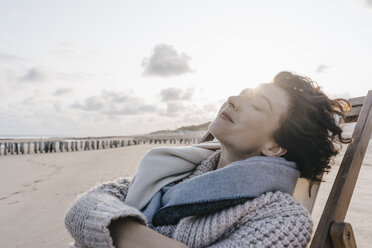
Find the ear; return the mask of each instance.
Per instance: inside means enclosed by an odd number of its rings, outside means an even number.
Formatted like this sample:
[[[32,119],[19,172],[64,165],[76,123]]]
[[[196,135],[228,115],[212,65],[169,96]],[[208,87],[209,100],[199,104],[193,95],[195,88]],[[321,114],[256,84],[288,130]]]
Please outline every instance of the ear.
[[[272,157],[279,157],[283,155],[287,152],[287,149],[283,148],[280,146],[275,142],[271,141],[264,145],[265,146],[261,149],[261,153],[265,155],[265,156]]]

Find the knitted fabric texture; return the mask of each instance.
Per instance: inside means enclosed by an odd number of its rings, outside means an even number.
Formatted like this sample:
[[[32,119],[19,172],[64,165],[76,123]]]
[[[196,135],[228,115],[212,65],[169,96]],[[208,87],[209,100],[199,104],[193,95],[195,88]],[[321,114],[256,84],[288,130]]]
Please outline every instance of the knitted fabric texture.
[[[197,166],[216,150],[220,149],[220,145],[219,142],[211,141],[190,146],[178,147],[161,147],[152,149],[142,158],[136,173],[133,178],[125,199],[125,203],[138,209],[143,209],[149,202],[157,192],[165,186],[187,177],[194,171]]]
[[[156,226],[162,225],[177,224],[181,218],[191,216],[208,214],[225,209],[258,197],[267,192],[273,192],[280,191],[284,193],[292,194],[298,179],[300,173],[296,168],[295,163],[287,161],[283,158],[259,156],[255,156],[250,158],[233,162],[223,168],[209,172],[187,181],[176,184],[171,184],[166,186],[154,196],[147,207],[141,210],[147,218],[148,222]]]
[[[211,214],[200,216],[192,216],[183,218],[175,225],[169,225],[154,227],[149,224],[148,226],[162,234],[182,242],[191,247],[300,247],[305,247],[310,238],[312,223],[308,211],[289,194],[277,191],[266,193],[252,200]],[[122,178],[114,182],[102,184],[81,196],[76,201],[66,214],[65,221],[66,227],[74,239],[82,248],[91,247],[114,248],[111,236],[107,227],[113,219],[125,217],[133,217],[146,226],[146,219],[139,210],[124,204],[130,180]],[[216,168],[220,154],[220,151],[213,153],[197,167],[193,173],[182,181],[201,175]],[[74,247],[71,243],[70,247]]]

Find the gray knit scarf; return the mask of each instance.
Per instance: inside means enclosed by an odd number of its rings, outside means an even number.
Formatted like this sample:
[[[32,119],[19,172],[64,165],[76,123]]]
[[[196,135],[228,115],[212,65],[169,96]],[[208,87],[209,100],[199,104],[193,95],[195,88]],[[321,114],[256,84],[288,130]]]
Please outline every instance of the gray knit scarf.
[[[175,224],[182,218],[188,216],[208,214],[214,212],[236,205],[257,197],[264,193],[269,192],[281,191],[292,195],[298,178],[300,173],[296,168],[296,164],[279,157],[271,157],[257,156],[244,160],[234,162],[220,169],[216,170],[177,184],[172,183],[164,187],[154,195],[149,203],[142,211],[147,218],[149,223],[151,223],[155,226],[164,225]]]

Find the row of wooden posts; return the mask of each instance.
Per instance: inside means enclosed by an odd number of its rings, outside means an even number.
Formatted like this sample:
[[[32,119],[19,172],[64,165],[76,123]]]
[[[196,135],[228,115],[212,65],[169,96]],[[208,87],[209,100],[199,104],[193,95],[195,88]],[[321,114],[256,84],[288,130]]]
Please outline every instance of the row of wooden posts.
[[[126,140],[122,139],[100,140],[102,139],[92,140],[71,140],[67,141],[63,140],[53,141],[23,141],[19,142],[15,141],[0,142],[0,155],[9,155],[28,154],[47,153],[58,152],[81,151],[101,149],[108,149],[121,147],[142,144],[184,144],[186,145],[199,142],[199,139],[195,138],[179,138],[175,139],[130,139]]]

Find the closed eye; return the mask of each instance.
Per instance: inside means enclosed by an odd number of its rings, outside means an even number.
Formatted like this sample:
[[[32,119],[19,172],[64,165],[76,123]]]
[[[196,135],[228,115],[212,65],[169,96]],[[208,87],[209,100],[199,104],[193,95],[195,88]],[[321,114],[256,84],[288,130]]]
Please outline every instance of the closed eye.
[[[253,103],[253,108],[259,111],[263,110],[262,109],[254,104]]]
[[[269,108],[269,110],[273,111],[272,110],[272,105],[270,100],[265,96],[260,94],[259,96],[258,94],[258,96],[261,102],[262,100],[263,102],[263,104]]]
[[[259,111],[261,111],[266,112],[266,111],[268,108],[266,101],[260,97],[259,97],[255,99],[252,104],[254,108],[255,109]]]

